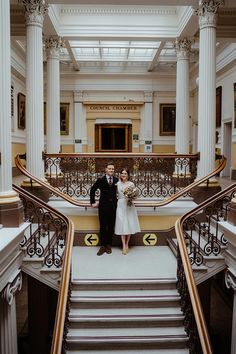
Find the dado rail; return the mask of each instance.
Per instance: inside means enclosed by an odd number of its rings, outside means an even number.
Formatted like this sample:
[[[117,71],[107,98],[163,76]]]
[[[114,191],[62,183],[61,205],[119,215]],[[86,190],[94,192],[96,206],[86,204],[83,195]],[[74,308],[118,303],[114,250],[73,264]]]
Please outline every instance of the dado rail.
[[[124,154],[112,153],[104,155],[99,153],[87,154],[44,154],[45,162],[45,176],[50,184],[62,192],[74,198],[83,198],[87,199],[89,197],[90,189],[96,179],[104,174],[105,167],[107,163],[112,161],[115,165],[116,177],[121,169],[125,167],[130,170],[131,178],[138,190],[139,194],[139,198],[154,199],[158,198],[162,199],[171,196],[190,184],[196,179],[197,169],[198,154],[190,154],[186,155],[182,154],[140,154],[128,153]],[[190,194],[186,193],[185,197]]]

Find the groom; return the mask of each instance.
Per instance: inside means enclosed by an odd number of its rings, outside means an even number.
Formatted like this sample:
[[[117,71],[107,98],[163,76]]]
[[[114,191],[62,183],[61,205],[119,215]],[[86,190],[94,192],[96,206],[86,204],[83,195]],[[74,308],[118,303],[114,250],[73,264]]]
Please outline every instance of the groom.
[[[90,203],[93,208],[98,207],[99,211],[100,231],[101,246],[97,254],[99,256],[106,252],[111,255],[112,251],[111,247],[112,243],[112,238],[114,231],[115,220],[116,214],[117,198],[116,193],[116,185],[119,179],[114,176],[114,163],[110,162],[106,165],[105,172],[106,174],[102,178],[98,178],[92,187],[90,193]],[[95,193],[98,188],[100,191],[100,197],[99,202],[95,202]]]

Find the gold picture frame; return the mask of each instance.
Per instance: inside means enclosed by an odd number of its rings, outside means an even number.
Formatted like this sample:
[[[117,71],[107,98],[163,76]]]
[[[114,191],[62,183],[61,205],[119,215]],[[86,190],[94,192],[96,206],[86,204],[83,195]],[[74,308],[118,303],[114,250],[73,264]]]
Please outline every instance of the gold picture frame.
[[[166,104],[160,104],[160,136],[175,136],[176,113],[176,104],[172,103],[168,104],[164,103]]]
[[[220,86],[216,88],[216,128],[220,128],[221,126],[221,122],[222,116],[221,118],[222,112],[221,114],[222,110],[222,86]]]
[[[67,103],[63,102],[64,103],[60,103],[60,135],[69,135],[69,109],[70,103],[66,102]],[[46,102],[44,102],[44,133],[46,136]]]
[[[25,113],[25,95],[19,92],[17,96],[17,108],[18,120],[17,118],[18,124],[18,129],[20,129],[24,130],[26,128]]]

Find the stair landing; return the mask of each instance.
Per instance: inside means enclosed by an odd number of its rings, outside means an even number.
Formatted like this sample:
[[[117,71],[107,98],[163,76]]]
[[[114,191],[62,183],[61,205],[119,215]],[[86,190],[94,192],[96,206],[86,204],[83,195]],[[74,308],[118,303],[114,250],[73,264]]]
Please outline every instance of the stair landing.
[[[127,255],[123,255],[120,248],[113,247],[112,254],[104,254],[100,256],[95,255],[100,247],[74,247],[73,250],[72,275],[72,282],[78,280],[87,280],[91,279],[96,280],[103,280],[148,279],[176,279],[176,274],[177,266],[176,259],[169,247],[165,246],[154,247],[150,246],[133,246]]]

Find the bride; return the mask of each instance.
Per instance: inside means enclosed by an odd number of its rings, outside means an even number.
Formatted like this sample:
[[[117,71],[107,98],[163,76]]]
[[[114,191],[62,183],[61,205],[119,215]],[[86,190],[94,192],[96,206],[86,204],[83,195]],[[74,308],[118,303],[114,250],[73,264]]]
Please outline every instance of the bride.
[[[120,171],[120,180],[117,184],[118,202],[116,211],[115,232],[116,235],[121,235],[122,244],[123,248],[122,252],[125,256],[128,253],[131,234],[136,234],[134,233],[140,232],[140,227],[136,209],[133,204],[129,205],[124,193],[127,187],[134,187],[134,183],[129,180],[130,175],[128,169],[124,168]]]

